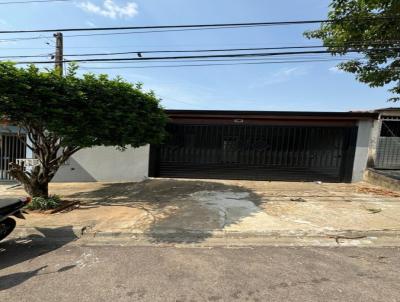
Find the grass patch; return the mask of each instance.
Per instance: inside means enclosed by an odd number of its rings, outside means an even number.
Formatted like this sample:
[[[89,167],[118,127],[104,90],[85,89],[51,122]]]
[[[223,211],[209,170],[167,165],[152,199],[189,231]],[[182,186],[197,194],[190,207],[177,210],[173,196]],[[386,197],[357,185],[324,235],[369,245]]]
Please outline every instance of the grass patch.
[[[32,201],[25,207],[29,210],[47,210],[54,209],[60,206],[62,202],[59,196],[57,195],[52,195],[47,198],[40,197],[36,197],[32,198]]]

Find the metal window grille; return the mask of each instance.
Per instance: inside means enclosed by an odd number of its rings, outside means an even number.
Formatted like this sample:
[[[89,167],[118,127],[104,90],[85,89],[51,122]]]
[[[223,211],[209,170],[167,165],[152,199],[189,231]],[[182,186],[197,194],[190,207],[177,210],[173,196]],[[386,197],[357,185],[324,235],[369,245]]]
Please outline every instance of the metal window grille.
[[[9,173],[9,166],[12,162],[16,163],[17,159],[24,158],[26,157],[26,136],[21,136],[19,137],[15,134],[4,133],[0,133],[0,181],[8,180],[12,179]]]
[[[400,117],[392,117],[390,118],[386,117],[382,120],[380,136],[378,140],[376,155],[375,168],[380,169],[400,169]]]

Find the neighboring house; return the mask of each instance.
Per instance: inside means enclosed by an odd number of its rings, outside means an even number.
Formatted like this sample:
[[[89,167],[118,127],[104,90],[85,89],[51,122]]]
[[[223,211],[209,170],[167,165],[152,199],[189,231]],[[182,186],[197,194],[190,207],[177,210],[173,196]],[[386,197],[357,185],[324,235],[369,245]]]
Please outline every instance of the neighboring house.
[[[378,119],[374,122],[374,126],[371,137],[368,164],[368,168],[365,173],[364,177],[367,181],[395,190],[400,190],[400,108],[385,108],[376,110],[379,114]]]
[[[18,131],[17,127],[8,124],[8,121],[4,120],[0,120],[0,180],[11,180],[11,179],[8,173],[8,169],[9,163],[14,162],[19,158],[32,157],[30,150],[26,146],[26,135],[22,134],[17,135]]]
[[[368,166],[377,169],[400,169],[400,108],[384,108],[376,110],[379,114],[378,118],[375,122],[374,130],[371,136],[371,142]]]
[[[167,110],[170,120],[168,127],[169,137],[162,146],[147,146],[135,149],[129,147],[124,153],[112,147],[98,147],[85,149],[78,152],[62,167],[55,177],[54,181],[78,182],[87,181],[139,181],[149,176],[158,177],[211,178],[334,182],[353,182],[362,180],[369,159],[373,157],[369,146],[373,146],[371,133],[376,133],[377,119],[382,115],[378,112],[288,112],[177,110]],[[0,158],[5,151],[0,151]]]
[[[60,168],[53,181],[80,182],[102,181],[106,182],[129,181],[140,181],[147,175],[148,167],[148,156],[149,145],[138,149],[130,148],[123,152],[117,150],[113,147],[97,147],[81,150],[68,160],[67,163]],[[19,159],[33,158],[32,152],[26,146],[23,141],[26,141],[26,136],[22,134],[20,138],[17,138],[18,128],[9,124],[7,120],[0,120],[0,181],[9,181],[11,178],[8,173],[9,163],[14,162]]]

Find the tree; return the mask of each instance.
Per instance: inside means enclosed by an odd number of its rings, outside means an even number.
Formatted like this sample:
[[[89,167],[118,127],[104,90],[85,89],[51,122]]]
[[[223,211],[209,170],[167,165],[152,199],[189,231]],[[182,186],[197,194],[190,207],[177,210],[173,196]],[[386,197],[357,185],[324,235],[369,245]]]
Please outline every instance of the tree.
[[[400,53],[400,1],[396,0],[332,0],[328,17],[330,22],[322,23],[320,29],[304,33],[306,37],[322,39],[323,43],[333,55],[345,55],[349,50],[361,52],[366,57],[362,59],[355,59],[339,64],[338,68],[348,72],[356,74],[356,78],[360,81],[367,84],[371,87],[379,87],[395,82],[395,84],[389,91],[395,95],[389,100],[396,101],[400,100]]]
[[[72,155],[80,149],[95,146],[115,146],[123,150],[128,146],[137,147],[151,143],[159,143],[165,135],[164,129],[167,118],[165,114],[153,92],[144,92],[140,84],[133,85],[119,78],[110,79],[105,75],[84,74],[81,78],[76,75],[77,67],[73,65],[69,67],[67,75],[63,77],[59,75],[58,71],[42,71],[33,65],[26,68],[17,68],[13,63],[0,63],[0,116],[7,119],[13,124],[18,126],[20,130],[19,135],[26,134],[29,142],[28,146],[38,160],[39,164],[29,170],[13,162],[10,167],[10,175],[20,181],[30,196],[48,198],[48,185],[61,165]]]

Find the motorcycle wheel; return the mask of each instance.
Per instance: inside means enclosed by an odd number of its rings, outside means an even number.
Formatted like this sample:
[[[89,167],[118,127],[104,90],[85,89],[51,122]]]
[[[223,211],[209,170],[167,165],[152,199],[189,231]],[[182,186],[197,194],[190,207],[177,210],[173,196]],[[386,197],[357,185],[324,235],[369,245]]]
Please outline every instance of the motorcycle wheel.
[[[0,241],[7,237],[14,229],[16,226],[16,222],[14,219],[10,218],[6,218],[6,219],[0,222]]]

